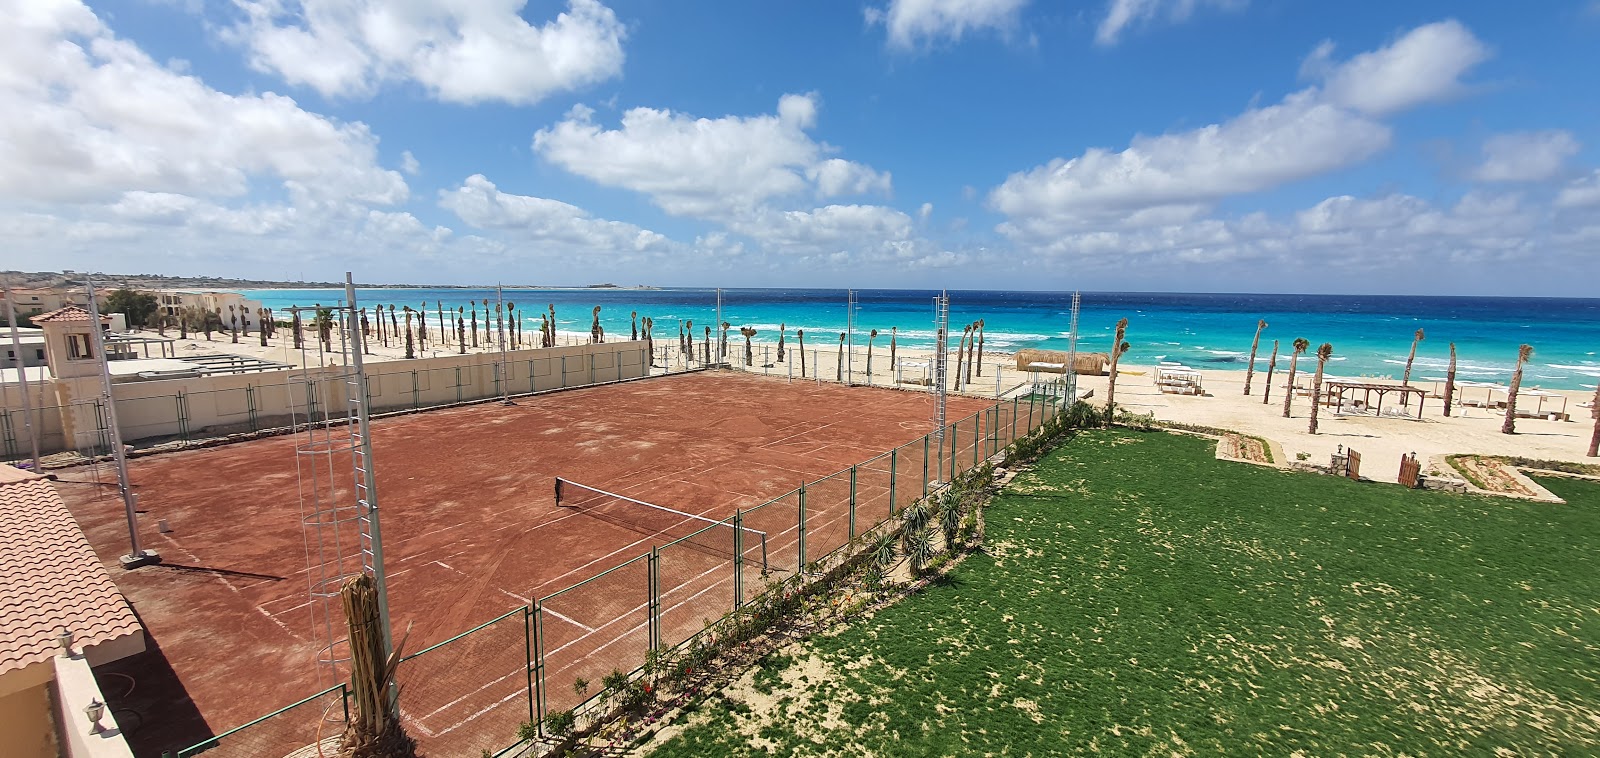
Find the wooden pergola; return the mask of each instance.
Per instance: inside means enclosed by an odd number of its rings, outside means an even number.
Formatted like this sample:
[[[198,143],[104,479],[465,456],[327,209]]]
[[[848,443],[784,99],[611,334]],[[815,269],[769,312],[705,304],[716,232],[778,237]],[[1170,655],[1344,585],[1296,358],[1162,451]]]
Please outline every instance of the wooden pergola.
[[[1325,402],[1335,407],[1342,414],[1348,402],[1356,399],[1346,394],[1362,393],[1360,404],[1363,408],[1374,408],[1373,415],[1380,416],[1386,396],[1390,394],[1399,394],[1401,406],[1409,406],[1409,401],[1413,395],[1417,401],[1416,410],[1416,419],[1421,420],[1427,391],[1417,387],[1402,385],[1345,381],[1326,381]],[[1378,405],[1374,407],[1370,401],[1374,392],[1378,395]]]

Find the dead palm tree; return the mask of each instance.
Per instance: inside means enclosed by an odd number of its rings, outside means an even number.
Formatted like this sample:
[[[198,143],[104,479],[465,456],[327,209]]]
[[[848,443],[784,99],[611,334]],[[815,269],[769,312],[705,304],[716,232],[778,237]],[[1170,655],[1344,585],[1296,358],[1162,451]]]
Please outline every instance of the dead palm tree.
[[[785,362],[785,339],[786,323],[780,323],[780,336],[777,345],[777,362],[781,363]]]
[[[1589,446],[1587,452],[1587,457],[1600,457],[1600,382],[1597,382],[1597,386],[1595,396],[1591,404],[1591,414],[1595,419],[1594,428]]]
[[[747,367],[753,364],[753,357],[752,338],[758,333],[756,329],[747,326],[740,329],[741,336],[744,336],[746,342],[745,347],[745,361]]]
[[[495,328],[496,340],[494,345],[497,349],[505,345],[506,341],[505,319],[504,304],[497,302],[495,305]]]
[[[1532,356],[1534,351],[1530,345],[1522,344],[1519,348],[1517,361],[1507,393],[1506,411],[1501,430],[1503,434],[1515,434],[1516,402],[1523,374],[1524,365]]]
[[[869,342],[866,363],[866,374],[869,378],[869,385],[872,374],[872,366],[873,348],[875,339],[878,335],[878,330],[872,329],[869,333]]]
[[[1116,325],[1114,340],[1110,356],[1109,376],[1105,418],[1105,425],[1110,426],[1115,413],[1114,395],[1118,372],[1117,367],[1121,355],[1131,347],[1125,339],[1128,320],[1124,317]]]
[[[720,324],[720,333],[718,353],[717,357],[719,361],[726,361],[728,354],[728,331],[732,325],[725,321]]]
[[[953,389],[959,392],[962,385],[961,379],[963,374],[963,359],[968,337],[973,326],[969,324],[963,327],[963,333],[956,352],[957,361],[954,374],[954,384]]]
[[[1423,329],[1418,328],[1415,333],[1403,374],[1402,385],[1409,386],[1409,380],[1418,345],[1425,337]],[[1409,396],[1406,392],[1401,394],[1401,405],[1408,405]]]
[[[804,344],[804,333],[803,329],[797,329],[797,338],[799,343],[800,361],[802,378],[806,378],[806,360]]]
[[[689,360],[693,360],[692,337],[692,320],[688,320],[680,324],[679,345],[681,355],[686,355]]]
[[[374,314],[376,317],[376,332],[378,339],[383,346],[387,347],[388,343],[383,306],[381,304],[374,307]]]
[[[1293,350],[1286,387],[1286,394],[1284,402],[1283,417],[1290,418],[1292,402],[1295,392],[1294,384],[1297,368],[1298,357],[1309,349],[1310,343],[1304,338],[1296,338],[1292,343]]]
[[[415,350],[412,329],[412,309],[408,306],[403,306],[405,318],[405,349],[404,358],[411,359],[415,358]]]
[[[643,334],[643,338],[646,343],[646,352],[650,358],[650,365],[654,367],[653,340],[652,332],[653,320],[648,317],[642,319]]]
[[[639,338],[637,315],[636,311],[630,311],[631,329],[631,340],[636,342]]]
[[[972,330],[967,347],[967,363],[965,381],[966,386],[972,383],[974,364],[973,355],[981,328],[981,322],[974,322],[972,325]]]
[[[397,668],[402,657],[406,636],[385,656],[378,597],[373,577],[362,574],[348,580],[341,588],[341,598],[348,629],[348,640],[351,656],[350,717],[337,754],[343,758],[416,758],[416,743],[404,730],[394,697]]]
[[[516,307],[514,302],[509,301],[506,303],[507,313],[507,337],[513,350],[520,348],[520,319],[516,314]]]
[[[1261,331],[1268,327],[1268,323],[1263,319],[1258,319],[1258,326],[1252,343],[1249,361],[1247,365],[1247,372],[1243,390],[1243,394],[1247,396],[1251,394],[1251,388],[1255,365],[1259,344],[1259,340]]]
[[[1268,404],[1270,401],[1270,394],[1272,386],[1272,378],[1275,371],[1277,354],[1279,349],[1279,341],[1274,339],[1272,354],[1269,362],[1269,366],[1263,398],[1263,404]]]
[[[704,333],[702,342],[703,358],[703,362],[708,365],[712,362],[711,349],[712,342],[711,329],[708,325],[707,327],[703,327]]]
[[[442,300],[436,301],[436,308],[439,324],[439,330],[441,346],[448,349],[448,338],[452,330],[445,317]]]
[[[1446,418],[1451,416],[1453,403],[1453,397],[1455,389],[1455,381],[1457,369],[1457,363],[1455,346],[1452,341],[1449,345],[1450,358],[1448,367],[1444,392],[1444,405],[1443,414]]]
[[[839,334],[838,347],[838,353],[836,363],[836,381],[843,382],[844,350],[844,345],[846,338],[846,333],[842,332]]]
[[[423,350],[427,350],[427,343],[428,333],[426,325],[426,301],[423,301],[420,308],[416,311],[417,317],[418,347]]]
[[[471,346],[475,349],[479,347],[478,336],[478,328],[477,305],[476,300],[469,301],[471,309],[470,312],[470,326]]]
[[[399,327],[398,317],[396,313],[396,305],[391,303],[389,306],[389,312],[391,324],[391,335],[398,339]]]
[[[895,372],[897,364],[897,327],[892,325],[891,329],[890,348],[891,373]]]
[[[293,347],[296,349],[303,349],[304,345],[303,338],[302,320],[298,309],[292,309],[292,314],[291,327],[293,339]]]
[[[465,307],[459,305],[456,312],[456,328],[458,340],[458,354],[466,354],[466,334]]]
[[[974,361],[978,367],[978,376],[984,376],[984,320],[979,317],[978,324],[978,360]]]
[[[592,314],[591,337],[591,343],[596,344],[604,343],[604,330],[600,323],[599,314],[601,310],[601,306],[593,306]]]
[[[553,303],[547,303],[549,315],[549,332],[548,339],[550,348],[556,346],[557,340],[557,321],[555,309]]]
[[[229,315],[231,338],[232,344],[238,344],[239,340],[239,333],[238,314],[236,309],[236,305],[229,304]]]
[[[1317,350],[1316,355],[1318,359],[1318,363],[1311,391],[1311,399],[1312,405],[1307,433],[1315,435],[1318,429],[1319,408],[1322,402],[1322,382],[1326,363],[1333,353],[1333,346],[1329,343],[1323,343]]]

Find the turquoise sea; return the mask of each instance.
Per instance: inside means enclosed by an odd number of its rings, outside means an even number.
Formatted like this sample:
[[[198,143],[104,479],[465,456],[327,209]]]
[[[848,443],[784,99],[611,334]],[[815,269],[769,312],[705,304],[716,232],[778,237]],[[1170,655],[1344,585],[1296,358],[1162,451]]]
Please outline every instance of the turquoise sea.
[[[1413,379],[1443,378],[1450,343],[1457,344],[1459,379],[1484,382],[1508,382],[1519,344],[1531,344],[1536,352],[1524,383],[1550,389],[1590,389],[1600,376],[1600,299],[1305,295],[1120,293],[1083,293],[1081,298],[1079,350],[1109,351],[1116,320],[1128,318],[1129,362],[1177,361],[1201,369],[1245,369],[1257,319],[1266,319],[1257,367],[1264,368],[1274,340],[1280,340],[1280,362],[1296,336],[1334,345],[1330,374],[1400,378],[1415,330],[1425,330],[1413,371]],[[631,312],[654,318],[658,339],[676,335],[679,320],[694,320],[696,333],[714,321],[717,293],[708,289],[671,288],[650,290],[612,289],[506,289],[503,297],[527,310],[526,324],[536,324],[538,312],[554,304],[561,331],[588,332],[592,307],[601,305],[601,322],[610,336],[629,333]],[[1069,333],[1071,292],[950,291],[953,328],[984,318],[986,350],[1009,351],[1025,348],[1066,349]],[[722,289],[723,319],[737,326],[754,326],[759,340],[774,338],[780,324],[818,334],[844,331],[847,298],[844,290]],[[857,290],[857,345],[865,344],[867,330],[897,328],[901,345],[930,348],[934,336],[933,291]],[[360,304],[427,305],[431,314],[442,300],[447,308],[495,298],[494,289],[358,289]],[[272,308],[340,302],[343,290],[247,290],[243,294]]]

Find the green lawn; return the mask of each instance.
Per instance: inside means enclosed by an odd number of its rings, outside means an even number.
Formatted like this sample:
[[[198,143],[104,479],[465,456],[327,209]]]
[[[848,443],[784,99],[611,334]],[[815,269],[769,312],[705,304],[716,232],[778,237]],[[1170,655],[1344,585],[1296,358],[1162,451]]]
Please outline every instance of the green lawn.
[[[1080,434],[1016,480],[988,511],[990,554],[970,557],[946,581],[838,633],[791,648],[692,710],[653,755],[694,757],[733,754],[939,755],[956,754],[1037,755],[1098,752],[1109,755],[1235,754],[1318,755],[1596,754],[1600,747],[1600,485],[1569,480],[1543,481],[1571,504],[1553,505],[1422,492],[1216,461],[1209,441],[1177,435],[1112,431]]]

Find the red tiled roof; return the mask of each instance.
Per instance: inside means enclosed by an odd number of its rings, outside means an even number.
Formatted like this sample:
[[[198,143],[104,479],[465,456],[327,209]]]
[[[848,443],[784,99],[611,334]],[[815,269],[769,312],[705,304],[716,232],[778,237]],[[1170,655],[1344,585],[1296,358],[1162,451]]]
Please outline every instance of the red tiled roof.
[[[91,320],[92,316],[88,310],[80,306],[70,305],[60,309],[32,317],[31,321],[35,323],[60,322],[86,322]],[[101,315],[102,323],[109,323],[111,319],[107,316]]]
[[[57,637],[64,627],[74,634],[74,646],[92,646],[141,632],[140,623],[49,480],[0,464],[0,675],[48,660],[59,651]]]

